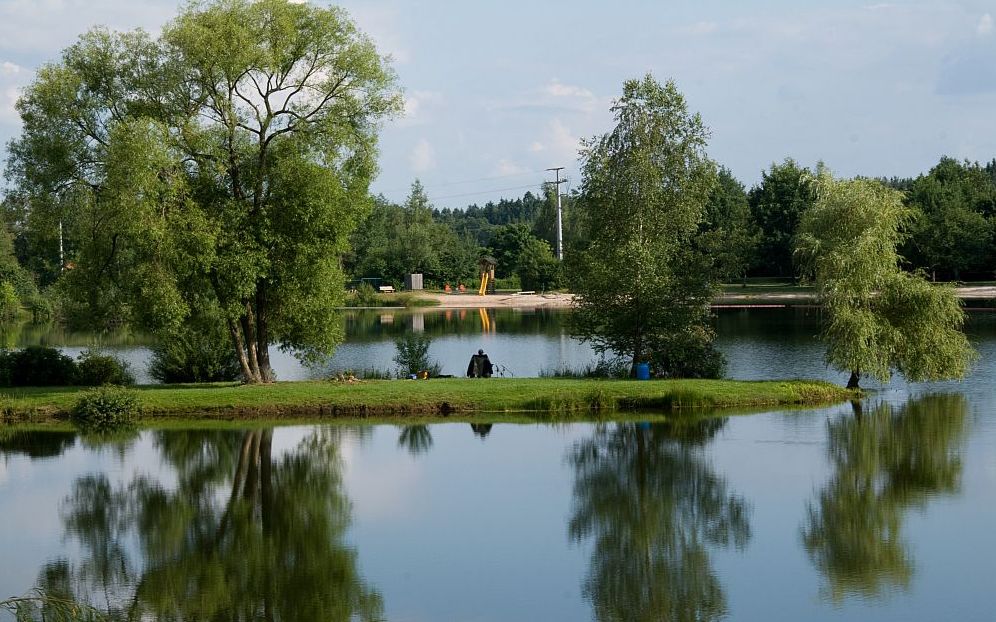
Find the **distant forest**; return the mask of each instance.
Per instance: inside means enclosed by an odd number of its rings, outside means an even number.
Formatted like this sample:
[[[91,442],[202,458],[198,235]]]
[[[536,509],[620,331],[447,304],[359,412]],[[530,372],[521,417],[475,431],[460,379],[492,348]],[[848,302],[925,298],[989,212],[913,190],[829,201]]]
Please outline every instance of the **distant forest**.
[[[352,235],[351,249],[342,259],[351,278],[377,278],[400,287],[407,272],[424,273],[427,286],[472,285],[477,278],[479,257],[486,254],[497,259],[497,276],[503,285],[541,290],[565,286],[554,254],[556,239],[555,195],[548,185],[514,198],[456,209],[433,207],[421,183],[415,181],[406,200],[399,205],[377,196]],[[993,280],[996,267],[996,158],[985,165],[943,157],[935,167],[914,178],[893,178],[880,181],[905,193],[911,216],[902,250],[906,270],[922,270],[933,280]],[[732,283],[751,277],[798,278],[791,249],[800,214],[814,201],[807,179],[814,171],[789,158],[766,169],[759,184],[748,188],[723,167],[705,210],[696,242],[711,256],[719,279]],[[31,300],[58,279],[60,262],[58,226],[26,211],[15,195],[8,195],[1,206],[7,233],[0,245],[0,280],[12,283],[21,302]],[[565,255],[584,245],[575,205],[584,198],[576,192],[562,197]],[[65,239],[63,252],[67,262],[73,255],[73,240]]]
[[[542,187],[519,198],[470,205],[463,209],[433,208],[420,184],[416,181],[406,201],[398,206],[379,196],[369,216],[360,224],[353,237],[353,251],[346,259],[347,271],[355,277],[377,277],[399,284],[406,272],[421,272],[435,285],[467,283],[476,278],[478,257],[485,253],[498,259],[498,278],[518,277],[520,286],[535,290],[559,285],[559,274],[553,254],[556,242],[555,203],[552,187]],[[878,179],[883,183],[904,192],[912,212],[902,253],[908,270],[922,270],[933,280],[993,280],[996,260],[996,158],[985,165],[943,157],[929,172],[914,178]],[[764,171],[760,182],[749,189],[723,167],[700,226],[699,243],[709,252],[721,279],[733,283],[748,277],[795,278],[799,275],[790,250],[800,214],[814,202],[807,180],[814,171],[788,158]],[[575,193],[562,198],[565,254],[584,243],[572,205],[584,198]]]

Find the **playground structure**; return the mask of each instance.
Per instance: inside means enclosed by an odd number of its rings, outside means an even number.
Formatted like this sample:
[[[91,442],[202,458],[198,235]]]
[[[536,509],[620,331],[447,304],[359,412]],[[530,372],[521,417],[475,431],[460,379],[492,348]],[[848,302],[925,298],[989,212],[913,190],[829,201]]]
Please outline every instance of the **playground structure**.
[[[495,272],[496,262],[495,258],[488,256],[484,256],[479,259],[479,265],[481,277],[481,283],[478,291],[478,295],[495,294]]]

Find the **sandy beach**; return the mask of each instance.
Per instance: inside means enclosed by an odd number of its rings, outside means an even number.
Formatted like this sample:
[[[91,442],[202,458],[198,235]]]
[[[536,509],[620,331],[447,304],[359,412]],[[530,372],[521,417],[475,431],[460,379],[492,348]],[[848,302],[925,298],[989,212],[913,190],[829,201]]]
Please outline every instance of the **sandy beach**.
[[[438,301],[438,308],[570,308],[573,301],[573,295],[568,293],[516,294],[500,294],[481,296],[475,294],[439,293],[425,292],[419,297]],[[766,304],[772,305],[799,303],[805,301],[815,302],[814,294],[809,293],[779,292],[763,293],[751,292],[746,294],[724,293],[717,297],[713,304],[720,305]],[[996,299],[996,286],[972,286],[957,288],[957,295],[965,300]]]

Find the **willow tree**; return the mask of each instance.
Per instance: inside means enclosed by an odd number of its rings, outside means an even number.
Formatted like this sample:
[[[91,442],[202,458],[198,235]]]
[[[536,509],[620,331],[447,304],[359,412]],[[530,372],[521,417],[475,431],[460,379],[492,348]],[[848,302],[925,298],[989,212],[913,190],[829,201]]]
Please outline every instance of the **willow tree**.
[[[720,357],[712,347],[713,334],[708,322],[708,306],[714,290],[708,263],[692,244],[716,179],[716,166],[705,154],[708,132],[698,114],[689,113],[684,98],[672,81],[662,85],[648,75],[644,79],[625,82],[622,98],[612,108],[617,123],[613,130],[586,143],[582,151],[582,190],[578,202],[588,246],[572,254],[568,266],[570,285],[576,295],[574,320],[577,333],[601,352],[608,351],[631,359],[634,371],[637,364],[650,361],[661,375],[718,375]]]
[[[952,288],[932,285],[920,275],[901,271],[897,247],[905,238],[911,215],[901,193],[869,179],[837,180],[824,169],[811,179],[816,203],[801,216],[795,252],[805,270],[813,277],[825,315],[823,337],[827,345],[826,360],[830,366],[850,373],[848,388],[857,388],[863,374],[885,382],[895,370],[913,382],[964,377],[975,355],[962,329],[965,315]]]
[[[156,40],[141,31],[121,33],[93,29],[63,53],[61,61],[43,67],[18,104],[24,127],[21,137],[11,144],[9,168],[21,190],[47,204],[61,204],[75,252],[66,290],[101,320],[110,306],[126,310],[125,317],[149,329],[169,333],[195,313],[211,310],[226,325],[247,383],[271,380],[270,343],[305,353],[329,353],[342,333],[331,317],[341,297],[344,280],[340,264],[350,231],[368,207],[368,185],[375,172],[378,122],[400,109],[394,74],[372,44],[341,10],[277,0],[216,0],[189,4]]]

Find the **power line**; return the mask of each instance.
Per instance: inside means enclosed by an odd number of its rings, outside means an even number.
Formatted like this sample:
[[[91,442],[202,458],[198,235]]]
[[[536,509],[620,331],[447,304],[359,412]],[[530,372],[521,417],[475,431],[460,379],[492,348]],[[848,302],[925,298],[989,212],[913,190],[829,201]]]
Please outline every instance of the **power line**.
[[[471,196],[507,191],[540,187],[544,182],[540,181],[532,184],[520,186],[501,188],[490,189],[486,190],[456,194],[441,196],[431,196],[429,197],[431,201],[438,201],[438,200]]]
[[[518,177],[541,174],[545,171],[543,169],[510,174],[455,181],[437,184],[429,184],[433,188],[441,188],[471,183]],[[401,192],[410,190],[410,186],[404,188],[385,190],[381,191],[386,193]]]

